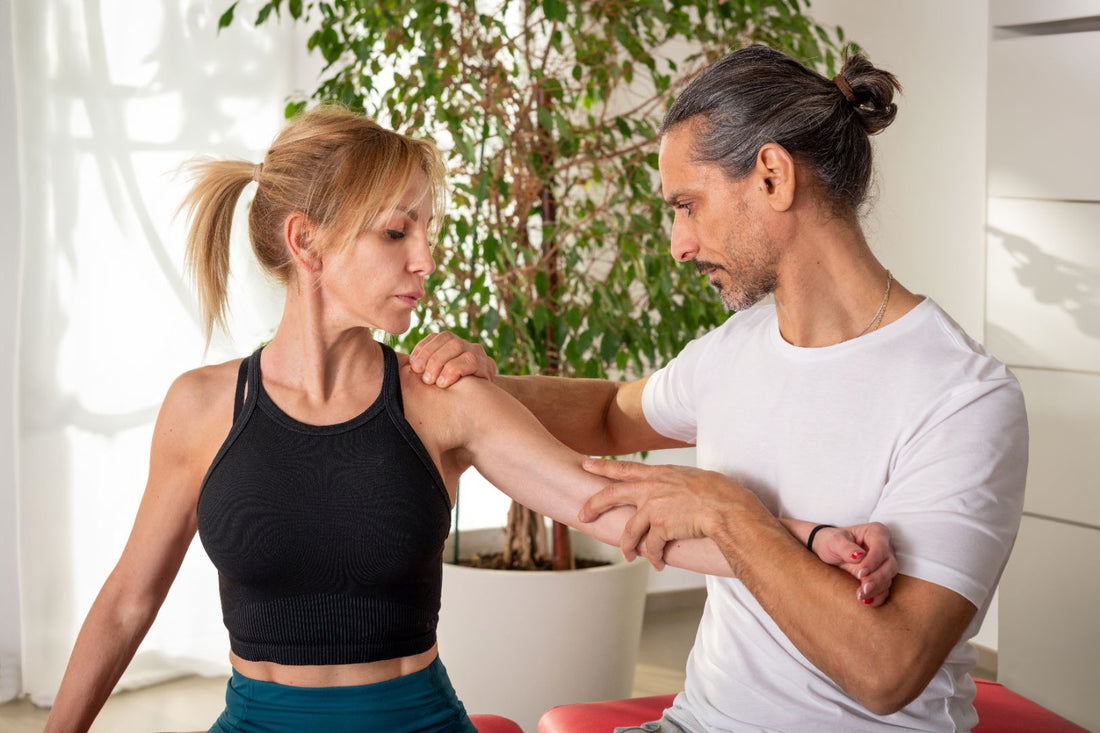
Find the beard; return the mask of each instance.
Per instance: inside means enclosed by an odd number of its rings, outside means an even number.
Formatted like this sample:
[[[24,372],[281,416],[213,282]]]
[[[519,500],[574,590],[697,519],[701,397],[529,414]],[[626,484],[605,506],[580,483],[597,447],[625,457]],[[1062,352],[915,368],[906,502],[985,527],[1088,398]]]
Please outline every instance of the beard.
[[[778,251],[770,239],[759,227],[755,227],[741,243],[734,243],[732,234],[723,241],[724,263],[695,259],[695,265],[700,272],[712,270],[710,283],[718,289],[720,298],[725,306],[732,311],[746,310],[759,302],[774,291],[777,285]]]

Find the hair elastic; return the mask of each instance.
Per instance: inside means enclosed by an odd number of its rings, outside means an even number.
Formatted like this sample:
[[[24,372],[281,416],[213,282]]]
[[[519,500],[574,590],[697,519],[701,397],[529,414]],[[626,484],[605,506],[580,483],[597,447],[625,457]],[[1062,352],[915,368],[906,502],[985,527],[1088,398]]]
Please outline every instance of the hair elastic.
[[[816,535],[821,529],[828,528],[835,528],[835,526],[830,524],[819,524],[810,531],[806,544],[807,547],[812,553],[813,549],[813,543]]]
[[[857,98],[852,88],[846,78],[841,74],[837,74],[832,80],[844,96],[849,102],[854,104],[857,102]]]

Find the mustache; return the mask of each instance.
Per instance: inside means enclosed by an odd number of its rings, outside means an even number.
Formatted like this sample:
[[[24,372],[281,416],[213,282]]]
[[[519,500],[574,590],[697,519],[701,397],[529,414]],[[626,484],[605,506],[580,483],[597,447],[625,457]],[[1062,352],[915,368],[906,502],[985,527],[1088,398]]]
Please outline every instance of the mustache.
[[[705,270],[720,270],[728,273],[728,269],[721,265],[707,261],[704,261],[696,259],[693,263],[699,273],[703,274]]]

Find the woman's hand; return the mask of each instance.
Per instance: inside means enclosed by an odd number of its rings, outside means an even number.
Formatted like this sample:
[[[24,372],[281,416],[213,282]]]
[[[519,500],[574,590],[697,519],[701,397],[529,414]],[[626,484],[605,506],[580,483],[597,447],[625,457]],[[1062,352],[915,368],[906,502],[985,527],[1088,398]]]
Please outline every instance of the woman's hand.
[[[889,529],[881,523],[870,523],[844,527],[827,527],[818,531],[814,539],[813,550],[823,562],[839,567],[860,580],[857,599],[867,605],[877,607],[886,601],[894,578],[898,573],[898,565],[891,542]]]

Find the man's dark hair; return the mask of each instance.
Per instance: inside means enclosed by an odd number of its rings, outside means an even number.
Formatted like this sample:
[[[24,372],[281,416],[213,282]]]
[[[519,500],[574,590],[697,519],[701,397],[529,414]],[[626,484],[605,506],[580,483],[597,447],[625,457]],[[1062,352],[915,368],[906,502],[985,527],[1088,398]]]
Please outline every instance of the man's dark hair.
[[[771,141],[780,145],[813,171],[838,213],[857,212],[866,199],[872,172],[872,151],[869,136],[879,132],[894,120],[897,110],[892,97],[902,89],[894,74],[875,68],[862,53],[846,53],[841,73],[831,80],[786,55],[766,46],[755,44],[730,53],[696,77],[676,99],[663,120],[661,135],[689,120],[700,125],[693,150],[694,161],[719,164],[730,178],[741,179],[751,171],[760,148]]]

